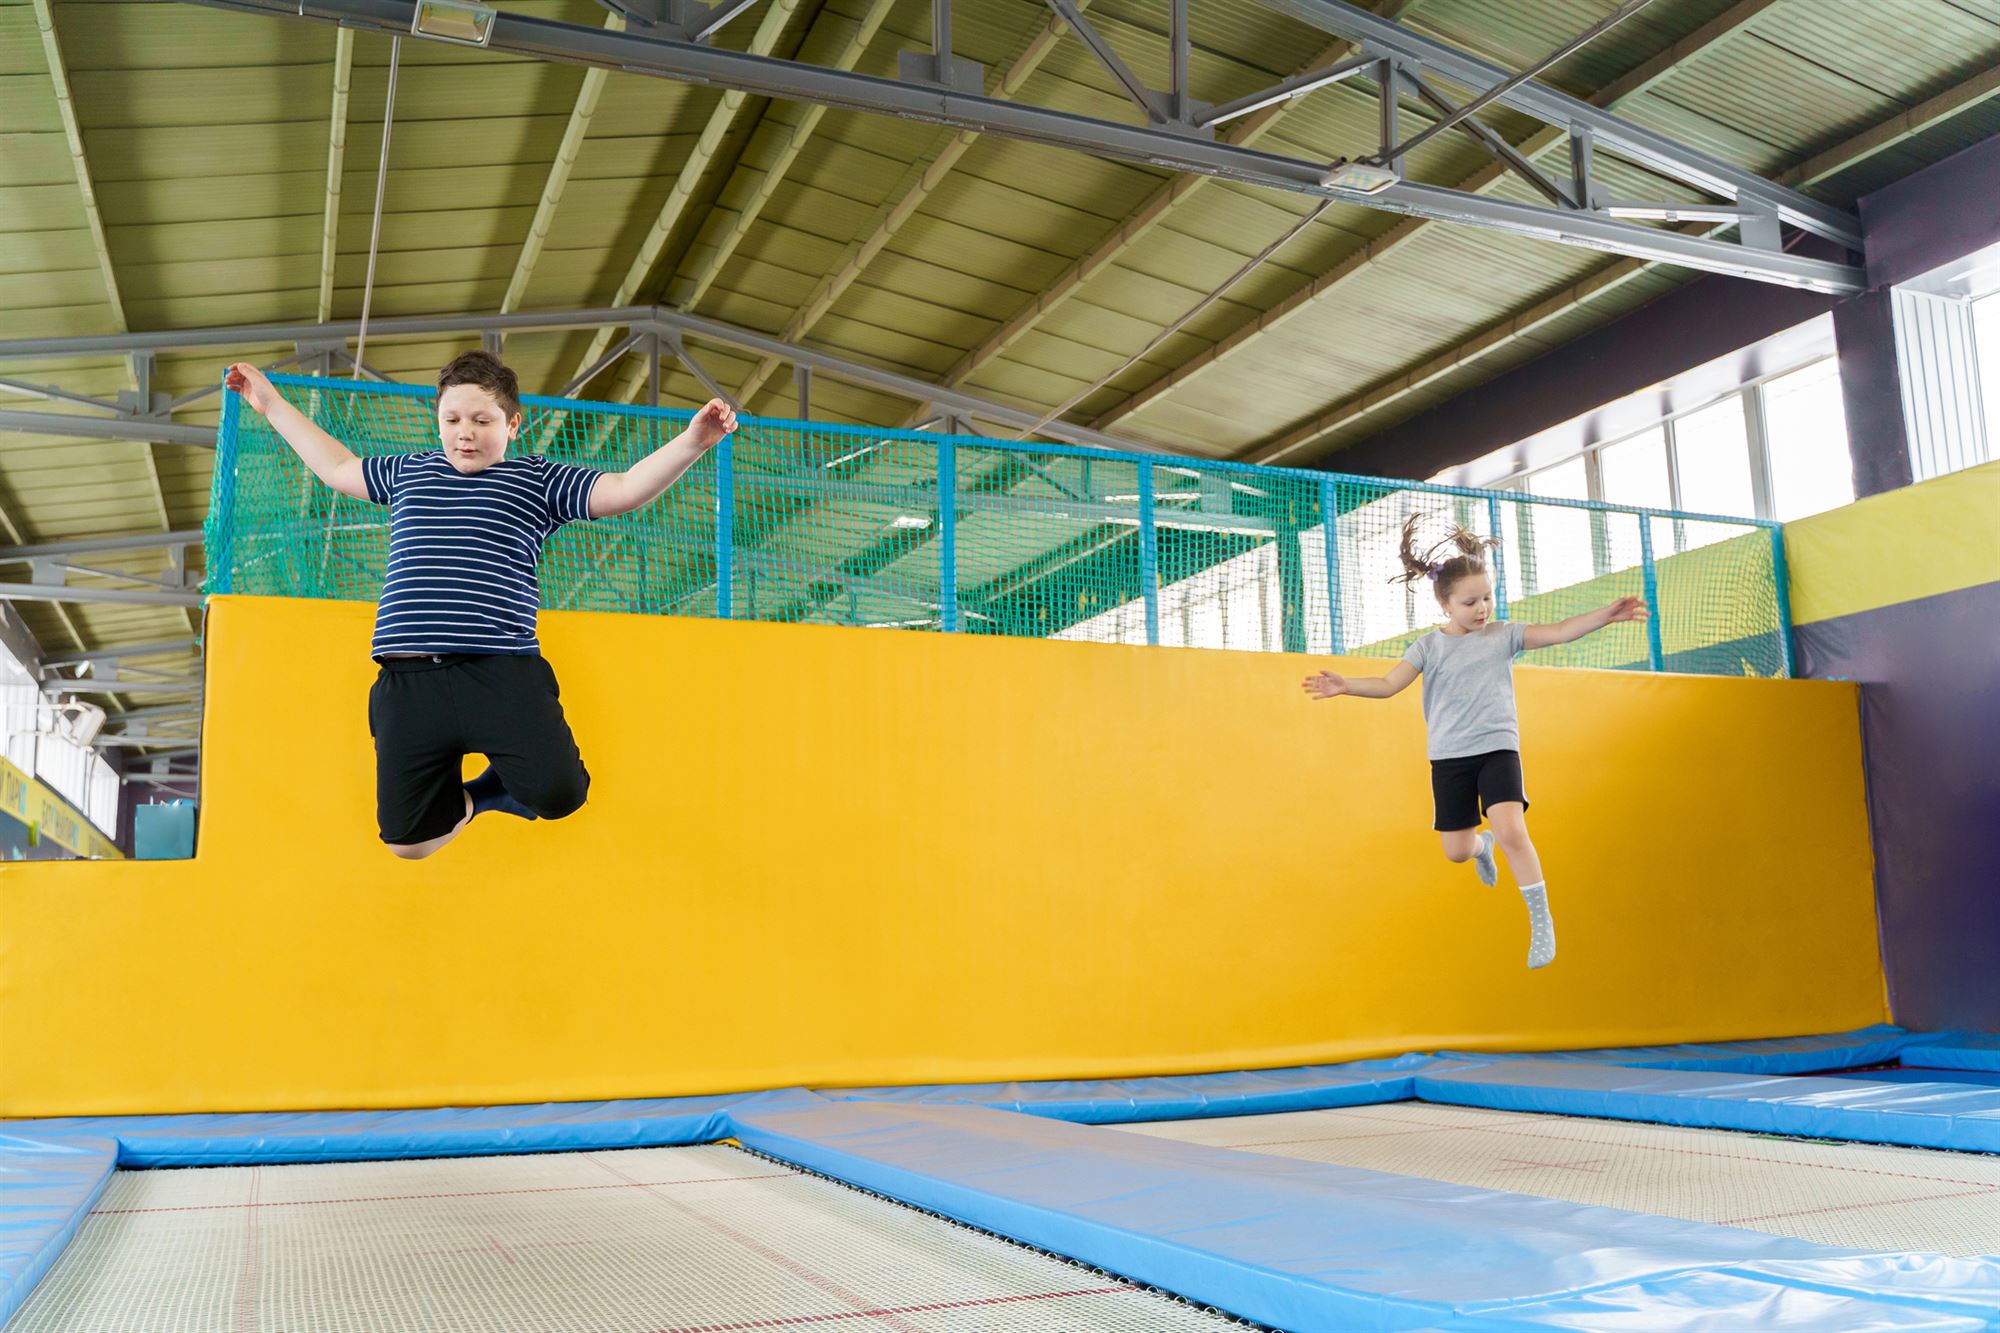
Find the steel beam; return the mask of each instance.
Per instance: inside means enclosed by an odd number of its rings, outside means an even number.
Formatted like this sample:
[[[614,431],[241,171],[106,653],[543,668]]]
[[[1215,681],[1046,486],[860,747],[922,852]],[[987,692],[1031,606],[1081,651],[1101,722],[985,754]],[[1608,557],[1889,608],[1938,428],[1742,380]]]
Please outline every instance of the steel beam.
[[[344,156],[347,132],[348,107],[352,70],[353,32],[343,29],[338,32],[335,50],[327,173],[322,228],[322,250],[317,307],[318,319],[323,322],[331,319],[334,279],[337,256],[341,193],[344,179]]]
[[[65,437],[113,439],[213,447],[215,438],[214,429],[135,417],[102,417],[30,412],[0,409],[0,431]]]
[[[1854,267],[1658,230],[1585,213],[1517,203],[1404,181],[1372,195],[1324,184],[1325,164],[1208,142],[1169,130],[1136,126],[760,56],[631,36],[504,12],[495,18],[490,49],[521,55],[617,68],[658,77],[713,84],[737,91],[912,119],[1413,215],[1438,217],[1501,231],[1842,295],[1864,289],[1865,277]],[[299,9],[252,0],[183,0],[217,7],[278,17],[306,17],[401,33],[409,29],[416,0],[302,0]],[[1767,201],[1785,217],[1810,220],[1816,229],[1845,237],[1855,232],[1852,217],[1717,162],[1707,175],[1728,179],[1727,195]],[[1670,142],[1564,97],[1563,112],[1593,118],[1599,145],[1634,153],[1633,144],[1666,145],[1640,156],[1672,158]],[[1507,77],[1505,72],[1439,47],[1481,89]],[[1395,35],[1403,30],[1342,4],[1341,12]],[[1273,5],[1325,6],[1338,0],[1263,0]],[[1528,83],[1505,95],[1510,104],[1537,91]],[[637,290],[629,275],[624,300]]]
[[[360,330],[359,321],[339,321],[328,323],[238,325],[151,332],[0,340],[0,359],[82,356],[222,346],[298,343],[339,342],[356,338]],[[652,306],[625,306],[489,315],[468,314],[371,318],[368,326],[372,337],[452,335],[470,332],[564,331],[624,325],[652,317]]]
[[[119,551],[160,549],[203,544],[205,534],[198,529],[152,534],[137,534],[72,540],[34,545],[0,548],[0,562],[26,561]]]
[[[132,658],[167,655],[196,650],[200,644],[193,637],[167,641],[136,645],[121,645],[94,651],[87,651],[43,658],[40,663],[44,669],[98,662],[113,662]]]
[[[0,584],[0,600],[70,603],[98,603],[181,608],[202,606],[204,599],[201,593],[145,589],[132,589],[26,584]]]
[[[1858,250],[1862,248],[1859,221],[1853,214],[1813,199],[1543,85],[1527,81],[1502,92],[1496,100],[1545,123],[1571,131],[1589,129],[1598,146],[1666,176],[1726,198],[1753,200],[1776,212],[1783,221]],[[1482,95],[1513,78],[1509,71],[1340,0],[1256,0],[1259,4],[1306,24],[1389,53]]]

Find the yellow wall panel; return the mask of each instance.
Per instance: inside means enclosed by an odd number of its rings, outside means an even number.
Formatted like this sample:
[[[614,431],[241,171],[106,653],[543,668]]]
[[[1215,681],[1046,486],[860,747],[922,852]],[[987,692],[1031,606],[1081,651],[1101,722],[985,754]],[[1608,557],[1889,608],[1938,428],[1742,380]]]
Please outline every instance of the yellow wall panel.
[[[0,1115],[480,1104],[723,1091],[783,1085],[1137,1075],[1334,1061],[1448,1046],[1533,1049],[1782,1035],[1847,1028],[1883,1019],[1854,689],[1846,684],[1520,670],[1528,788],[1562,946],[1554,966],[1528,973],[1523,905],[1437,854],[1417,690],[1392,701],[1307,701],[1297,681],[1328,659],[577,613],[543,615],[543,639],[595,784],[585,810],[557,824],[486,815],[431,861],[396,861],[374,837],[367,604],[226,598],[212,602],[200,851],[194,862],[22,865],[0,869]]]

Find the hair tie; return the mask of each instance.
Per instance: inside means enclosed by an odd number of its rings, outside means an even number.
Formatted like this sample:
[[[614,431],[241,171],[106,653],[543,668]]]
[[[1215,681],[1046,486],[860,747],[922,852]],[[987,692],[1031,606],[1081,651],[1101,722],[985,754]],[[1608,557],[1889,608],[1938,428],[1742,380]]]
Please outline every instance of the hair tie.
[[[1443,563],[1435,563],[1427,566],[1426,573],[1426,577],[1432,581],[1436,581],[1439,577],[1443,567]]]

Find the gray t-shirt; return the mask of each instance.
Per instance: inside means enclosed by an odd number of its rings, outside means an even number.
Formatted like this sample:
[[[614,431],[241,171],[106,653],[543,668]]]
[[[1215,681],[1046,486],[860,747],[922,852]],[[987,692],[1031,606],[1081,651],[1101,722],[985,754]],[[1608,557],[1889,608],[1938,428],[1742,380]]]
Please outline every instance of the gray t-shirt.
[[[1422,701],[1427,726],[1429,759],[1436,760],[1466,757],[1501,750],[1518,750],[1520,743],[1511,669],[1513,658],[1524,651],[1526,625],[1520,622],[1498,621],[1472,634],[1453,635],[1434,630],[1413,642],[1402,658],[1423,674]]]

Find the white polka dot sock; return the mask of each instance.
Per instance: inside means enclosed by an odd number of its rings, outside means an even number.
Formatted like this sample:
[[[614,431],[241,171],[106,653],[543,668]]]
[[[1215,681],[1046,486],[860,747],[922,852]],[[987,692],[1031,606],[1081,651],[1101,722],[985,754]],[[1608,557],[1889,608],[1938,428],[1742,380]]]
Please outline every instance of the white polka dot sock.
[[[1497,868],[1494,849],[1496,836],[1490,831],[1480,832],[1478,848],[1473,859],[1476,872],[1481,883],[1490,886],[1497,884]]]
[[[1545,883],[1538,883],[1522,886],[1520,891],[1529,909],[1531,930],[1531,944],[1527,964],[1530,969],[1538,969],[1552,962],[1556,954],[1555,932],[1548,907]]]

